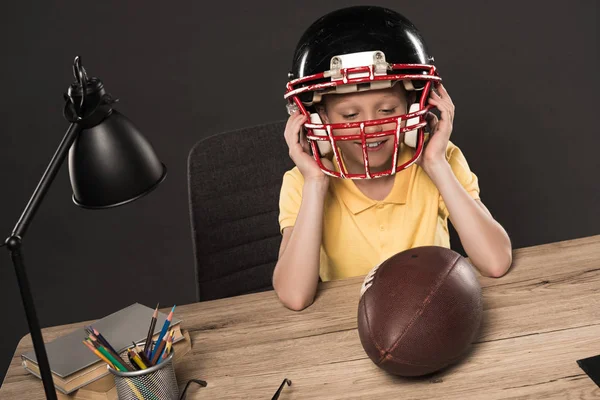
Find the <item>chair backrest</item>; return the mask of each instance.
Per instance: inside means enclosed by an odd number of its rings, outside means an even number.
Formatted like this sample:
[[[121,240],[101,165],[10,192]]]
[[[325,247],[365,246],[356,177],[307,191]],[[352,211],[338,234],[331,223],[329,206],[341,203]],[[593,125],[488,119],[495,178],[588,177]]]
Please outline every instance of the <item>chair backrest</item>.
[[[283,134],[286,121],[280,121],[218,134],[201,140],[190,151],[188,162],[188,183],[190,214],[195,256],[198,301],[203,301],[272,289],[272,273],[278,257],[278,251],[281,240],[278,222],[278,203],[283,174],[293,166]]]

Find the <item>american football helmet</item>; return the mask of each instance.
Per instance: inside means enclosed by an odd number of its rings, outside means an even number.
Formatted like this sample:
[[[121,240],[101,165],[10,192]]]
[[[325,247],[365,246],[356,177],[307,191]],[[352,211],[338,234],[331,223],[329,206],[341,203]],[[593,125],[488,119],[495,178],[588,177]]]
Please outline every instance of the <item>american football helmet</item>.
[[[441,81],[421,34],[409,20],[395,11],[375,6],[354,6],[334,11],[318,19],[302,35],[296,47],[284,97],[288,102],[288,112],[297,109],[307,117],[304,128],[312,155],[323,172],[331,176],[353,179],[366,179],[392,175],[412,165],[422,155],[425,139],[426,115],[431,106],[426,103],[433,85],[436,81]],[[389,88],[398,83],[402,84],[407,93],[415,92],[415,100],[408,108],[407,113],[386,118],[338,123],[323,123],[316,108],[325,95],[350,93]],[[369,162],[370,145],[377,137],[394,141],[394,149],[390,163],[384,170],[372,171]],[[346,168],[343,154],[338,146],[345,141],[353,141],[361,146],[365,171],[351,172]],[[402,141],[405,145],[415,148],[414,155],[400,164],[399,153]],[[394,128],[368,133],[365,128],[393,124]],[[321,160],[325,157],[330,158],[337,167],[333,169],[326,167]]]

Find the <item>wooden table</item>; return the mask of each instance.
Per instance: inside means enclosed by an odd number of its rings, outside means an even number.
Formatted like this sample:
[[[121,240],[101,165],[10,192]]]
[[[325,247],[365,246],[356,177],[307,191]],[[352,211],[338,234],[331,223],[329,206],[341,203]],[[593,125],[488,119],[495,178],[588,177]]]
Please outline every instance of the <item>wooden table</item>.
[[[599,399],[600,390],[578,366],[576,360],[600,354],[600,235],[591,237],[515,250],[513,268],[506,276],[499,279],[480,277],[484,298],[484,323],[472,353],[460,364],[426,379],[406,379],[389,376],[373,364],[362,349],[357,332],[356,312],[362,278],[322,283],[315,304],[301,312],[290,311],[281,306],[273,291],[177,307],[177,312],[192,339],[192,351],[183,358],[176,371],[180,385],[193,377],[208,381],[208,387],[191,386],[187,399],[270,399],[285,376],[294,383],[283,390],[280,400],[299,399],[474,399],[481,400],[504,399]],[[25,372],[21,366],[20,354],[33,349],[28,334],[20,341],[0,392],[0,399],[44,399],[41,381]],[[45,329],[44,336],[48,341],[84,325],[86,322]]]

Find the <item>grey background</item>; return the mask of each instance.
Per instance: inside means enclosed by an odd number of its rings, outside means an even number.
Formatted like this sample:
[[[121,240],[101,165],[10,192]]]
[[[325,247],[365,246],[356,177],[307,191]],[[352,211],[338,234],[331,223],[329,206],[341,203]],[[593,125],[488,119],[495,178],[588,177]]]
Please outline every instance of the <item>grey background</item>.
[[[210,134],[286,118],[282,94],[294,47],[303,30],[320,15],[344,6],[370,3],[394,8],[412,20],[423,33],[456,106],[454,138],[480,179],[482,200],[510,234],[516,248],[600,233],[597,103],[597,1],[520,1],[484,2],[477,0],[427,2],[403,1],[358,2],[354,1],[232,1],[225,2],[69,1],[4,2],[0,10],[1,75],[0,120],[0,234],[7,237],[68,126],[62,116],[63,94],[72,80],[71,65],[75,55],[80,55],[89,75],[101,77],[110,93],[121,99],[118,109],[136,123],[153,145],[169,170],[167,179],[154,193],[133,204],[109,211],[88,211],[73,206],[66,164],[61,171],[28,232],[25,242],[25,259],[41,325],[45,327],[101,317],[137,301],[152,306],[159,301],[163,307],[195,301],[192,247],[187,204],[186,156],[195,142]],[[0,259],[0,303],[3,309],[0,348],[0,380],[19,340],[28,331],[12,265],[4,247]]]

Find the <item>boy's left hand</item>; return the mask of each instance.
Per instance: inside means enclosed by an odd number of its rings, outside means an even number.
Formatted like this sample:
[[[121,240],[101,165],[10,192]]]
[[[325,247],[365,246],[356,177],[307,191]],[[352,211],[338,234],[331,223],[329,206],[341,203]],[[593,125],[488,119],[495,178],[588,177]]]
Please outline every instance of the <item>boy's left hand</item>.
[[[446,151],[452,131],[455,107],[448,93],[440,82],[435,88],[439,91],[439,95],[433,90],[430,91],[430,95],[428,102],[439,110],[441,114],[439,121],[435,114],[428,112],[426,119],[428,123],[430,135],[429,139],[425,145],[426,146],[416,163],[426,171],[446,162]]]

